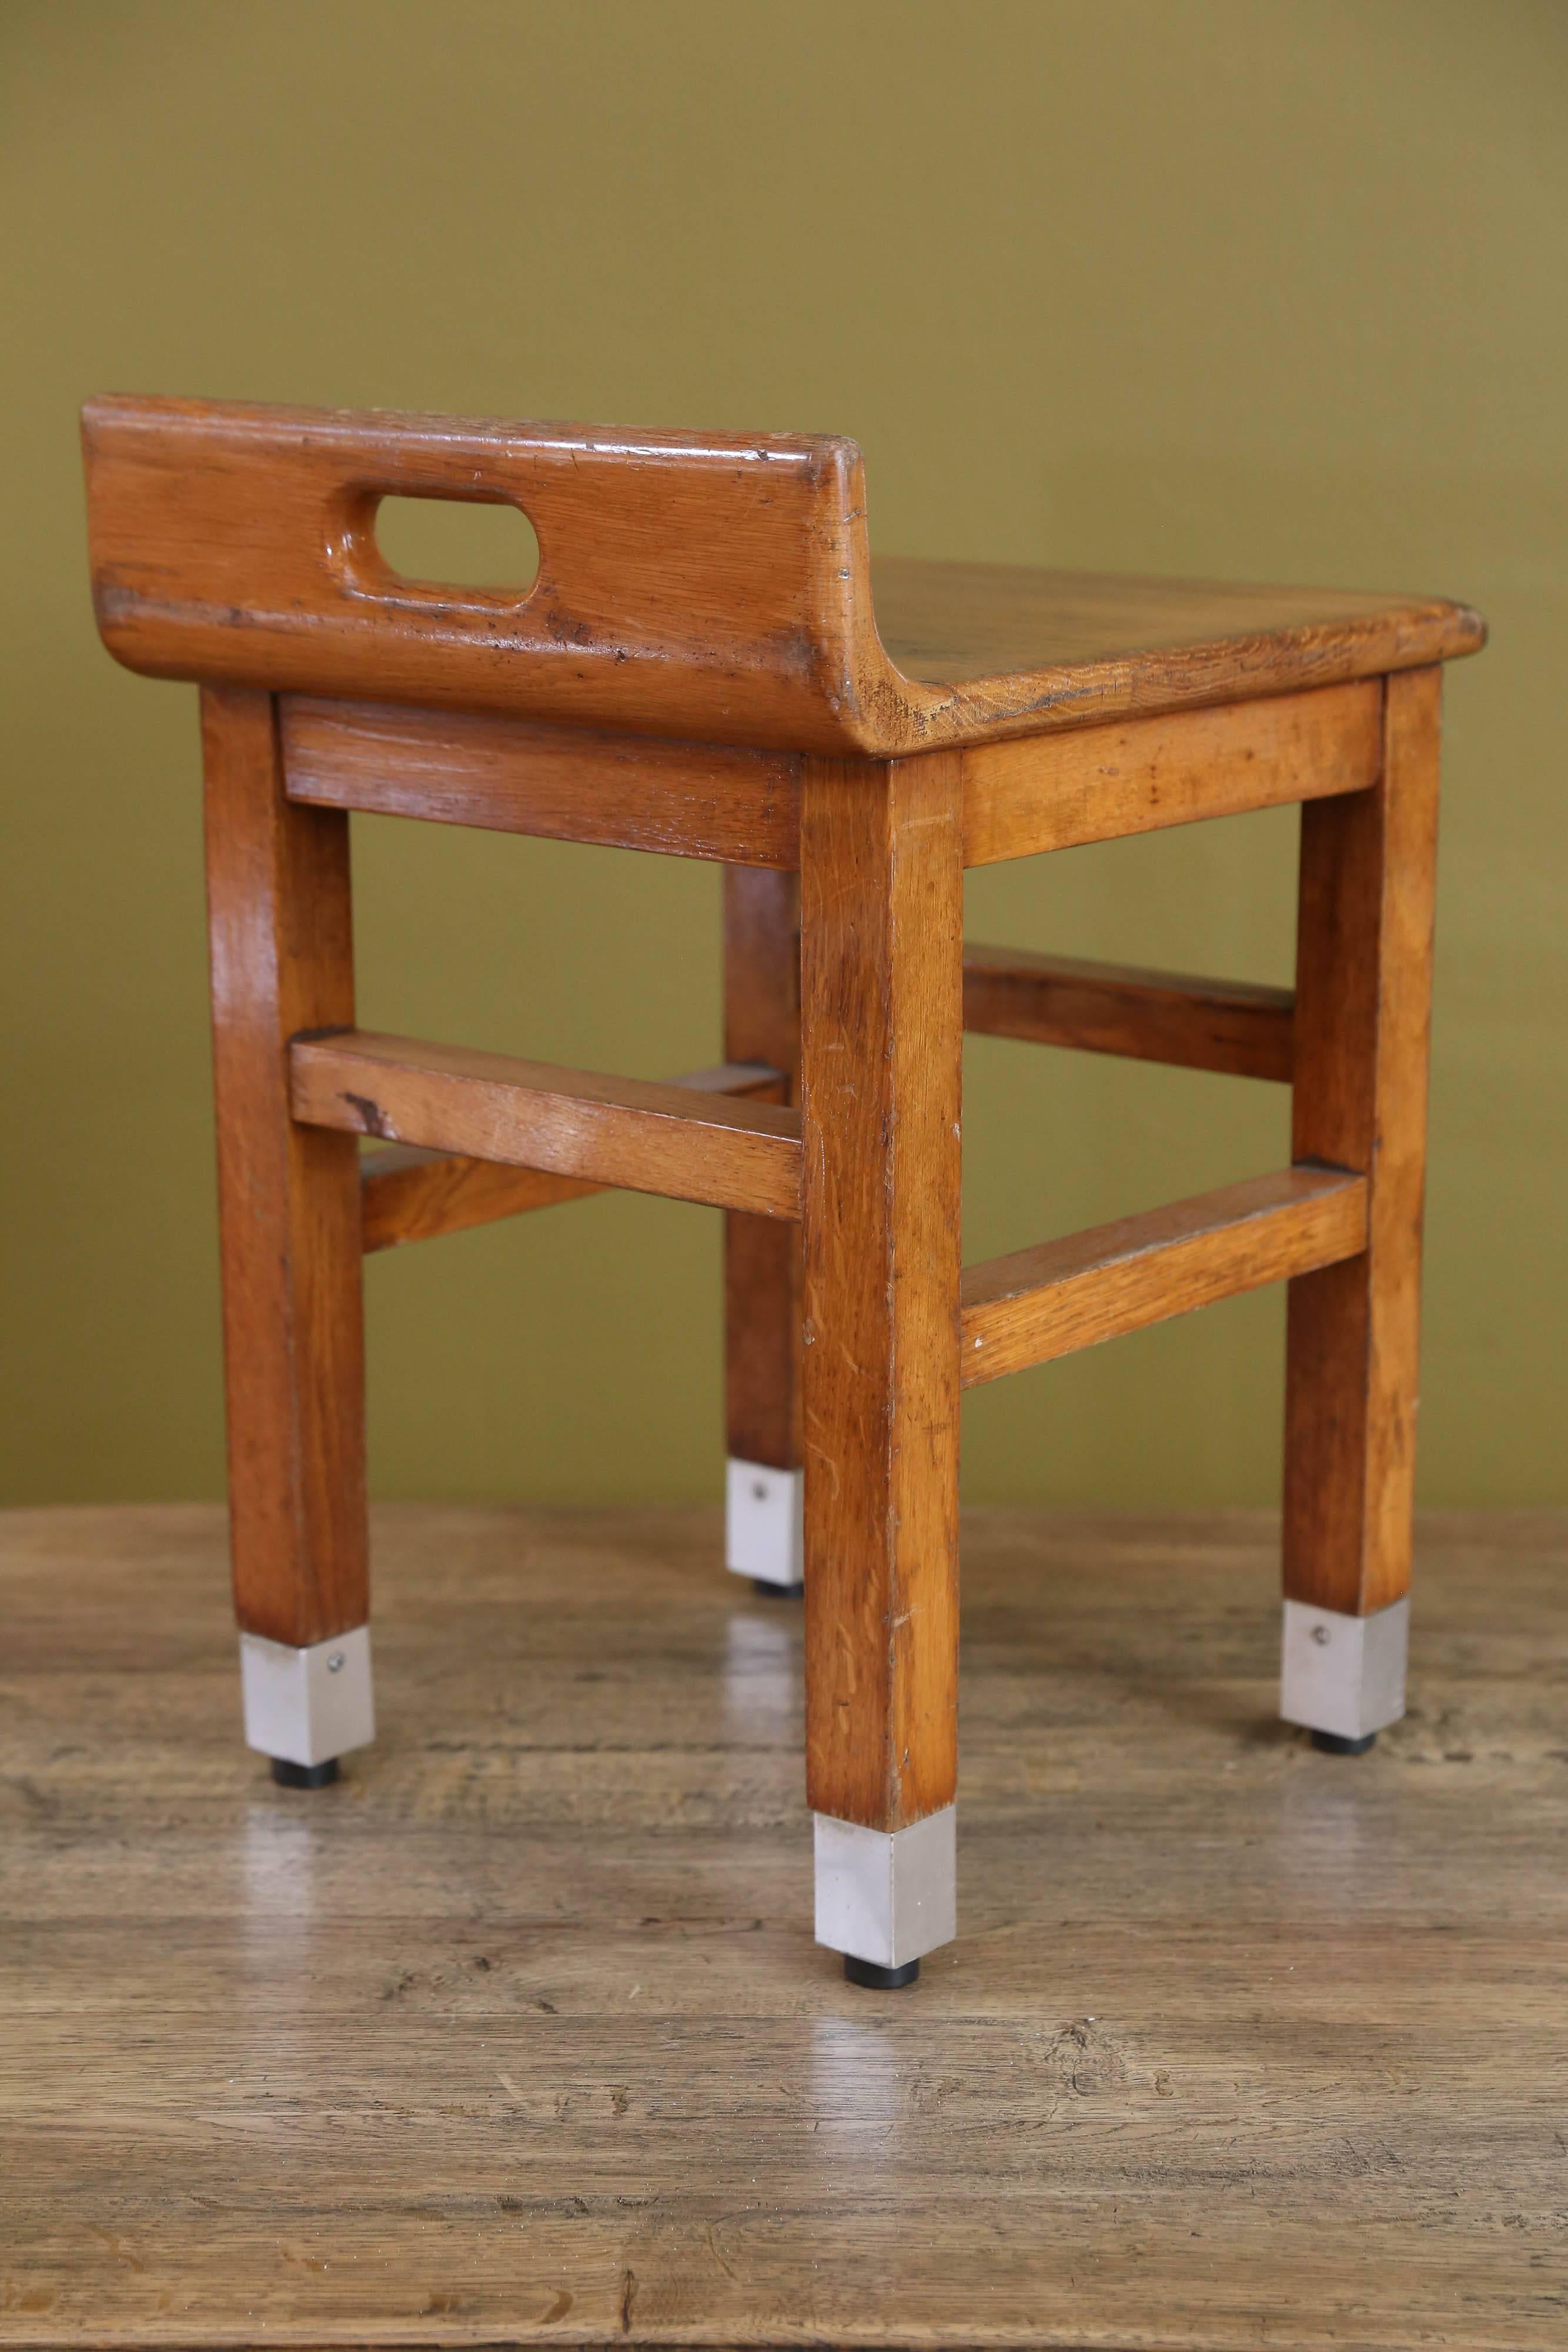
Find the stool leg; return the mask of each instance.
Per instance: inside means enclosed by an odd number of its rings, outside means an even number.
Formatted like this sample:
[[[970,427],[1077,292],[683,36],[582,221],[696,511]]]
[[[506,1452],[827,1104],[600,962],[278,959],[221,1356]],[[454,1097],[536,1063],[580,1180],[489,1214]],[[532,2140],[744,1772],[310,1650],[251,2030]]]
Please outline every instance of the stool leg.
[[[946,752],[894,763],[806,762],[801,807],[806,1722],[809,1801],[816,1815],[816,1939],[842,1953],[852,1979],[888,1986],[909,1980],[922,1956],[956,1934],[955,1812],[956,1758],[959,1216],[962,1017],[962,867],[958,761]]]
[[[360,1208],[357,1146],[353,1137],[296,1125],[289,1114],[287,1045],[297,1032],[352,1025],[354,1014],[347,815],[287,801],[274,699],[261,692],[212,688],[203,693],[208,883],[225,1330],[232,1560],[247,1745],[272,1758],[276,1778],[308,1787],[335,1776],[338,1757],[374,1737],[369,1632]]]
[[[730,1212],[725,1220],[727,1479],[727,1565],[765,1594],[798,1596],[802,1589],[803,1552],[800,1399],[800,1240],[799,1226],[776,1219]],[[799,1103],[800,1030],[800,887],[796,874],[731,866],[725,870],[725,1060],[766,1063],[786,1074],[788,1103]]]
[[[1289,1288],[1281,1714],[1334,1753],[1358,1753],[1404,1712],[1417,1381],[1419,1296],[1440,727],[1440,670],[1399,673],[1385,680],[1384,770],[1377,788],[1302,806],[1292,1155],[1365,1171],[1370,1184],[1370,1243],[1363,1255],[1292,1281]]]

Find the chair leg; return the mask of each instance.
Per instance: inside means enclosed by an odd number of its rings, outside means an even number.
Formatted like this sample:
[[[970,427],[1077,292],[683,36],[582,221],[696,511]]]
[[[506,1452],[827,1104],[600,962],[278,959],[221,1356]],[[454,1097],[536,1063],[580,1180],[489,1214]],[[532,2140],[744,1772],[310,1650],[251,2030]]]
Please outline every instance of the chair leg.
[[[727,1481],[727,1565],[766,1595],[799,1596],[802,1589],[803,1550],[800,1399],[800,1238],[798,1225],[732,1212],[725,1219]],[[725,1059],[766,1063],[786,1074],[789,1103],[799,1102],[800,1029],[800,887],[796,874],[731,866],[725,870]]]
[[[957,759],[938,753],[892,764],[807,762],[801,808],[807,1794],[816,1818],[816,1934],[859,1982],[906,1983],[921,1957],[956,1934],[959,1214],[962,1016],[962,863]]]
[[[1370,1242],[1364,1255],[1291,1283],[1288,1321],[1281,1713],[1333,1753],[1358,1753],[1404,1712],[1417,1394],[1419,1297],[1442,673],[1434,667],[1386,679],[1383,775],[1375,790],[1308,803],[1302,811],[1292,1154],[1365,1171],[1370,1183]]]
[[[287,801],[273,698],[260,692],[208,688],[202,697],[225,1358],[232,1557],[246,1743],[273,1759],[275,1775],[288,1786],[315,1786],[335,1775],[337,1758],[374,1737],[369,1631],[360,1210],[357,1144],[351,1136],[296,1125],[289,1115],[287,1045],[298,1032],[351,1025],[354,1019],[347,815]]]

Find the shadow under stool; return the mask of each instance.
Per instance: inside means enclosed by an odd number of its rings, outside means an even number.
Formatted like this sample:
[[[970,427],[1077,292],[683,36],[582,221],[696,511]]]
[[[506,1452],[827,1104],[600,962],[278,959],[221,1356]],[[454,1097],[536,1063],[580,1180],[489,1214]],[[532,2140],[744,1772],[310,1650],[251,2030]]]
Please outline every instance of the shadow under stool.
[[[804,1586],[807,1794],[815,1816],[816,1933],[858,1980],[895,1985],[955,1934],[959,1391],[1268,1281],[1289,1281],[1282,1716],[1349,1753],[1404,1711],[1442,662],[1484,642],[1478,616],[1448,602],[869,559],[861,455],[844,439],[653,434],[112,397],[84,415],[96,613],[106,645],[131,669],[202,685],[234,1570],[246,1738],[285,1780],[311,1786],[371,1737],[361,1266],[365,1252],[617,1186],[707,1203],[726,1211],[729,1566],[771,1588]],[[347,813],[356,809],[704,858],[725,867],[726,1063],[666,1084],[638,1082],[355,1027]],[[959,1246],[961,1049],[964,1029],[1291,1083],[1292,1164],[1164,1208],[964,1269]],[[963,945],[964,868],[1287,802],[1302,805],[1294,992]],[[403,578],[377,546],[377,506],[387,496],[513,505],[538,531],[539,576],[521,595]]]

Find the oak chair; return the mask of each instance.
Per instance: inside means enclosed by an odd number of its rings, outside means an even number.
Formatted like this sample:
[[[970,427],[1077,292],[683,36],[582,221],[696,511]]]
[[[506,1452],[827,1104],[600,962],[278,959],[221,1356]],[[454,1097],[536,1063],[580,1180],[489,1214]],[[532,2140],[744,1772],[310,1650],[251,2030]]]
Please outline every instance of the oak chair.
[[[1404,1710],[1441,663],[1484,642],[1478,616],[1449,602],[869,559],[860,453],[844,439],[707,437],[108,397],[84,412],[96,613],[110,651],[135,671],[200,682],[203,708],[234,1570],[246,1737],[285,1780],[314,1785],[371,1734],[360,1267],[364,1253],[621,1185],[726,1211],[729,1565],[768,1586],[805,1585],[807,1797],[816,1817],[816,1933],[858,1981],[901,1984],[955,1931],[959,1391],[1268,1281],[1289,1281],[1282,1715],[1351,1752]],[[656,1085],[358,1030],[352,992],[348,812],[357,809],[701,857],[725,866],[726,1064]],[[966,1270],[958,1253],[963,1029],[1291,1083],[1291,1166]],[[963,944],[964,867],[1291,801],[1302,804],[1297,981],[1292,993]],[[539,576],[523,595],[404,579],[378,550],[376,508],[388,495],[514,505],[538,530]]]

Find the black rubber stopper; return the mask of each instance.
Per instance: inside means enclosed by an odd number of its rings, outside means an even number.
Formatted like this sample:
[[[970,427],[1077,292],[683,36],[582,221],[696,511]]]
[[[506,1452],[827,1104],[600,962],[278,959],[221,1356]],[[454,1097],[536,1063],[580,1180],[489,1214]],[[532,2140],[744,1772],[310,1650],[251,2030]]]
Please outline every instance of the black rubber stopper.
[[[1314,1729],[1311,1735],[1312,1745],[1322,1753],[1342,1756],[1360,1756],[1375,1747],[1377,1736],[1375,1732],[1355,1738]]]
[[[894,1990],[912,1984],[919,1976],[920,1963],[918,1958],[899,1967],[886,1967],[845,1954],[843,1962],[845,1978],[851,1983],[873,1990]]]
[[[803,1595],[804,1586],[802,1581],[782,1584],[760,1579],[753,1579],[753,1591],[757,1597],[779,1600],[800,1600]]]
[[[280,1787],[301,1790],[312,1790],[333,1784],[339,1778],[339,1761],[334,1758],[318,1765],[308,1766],[280,1759],[271,1759],[272,1780]]]

